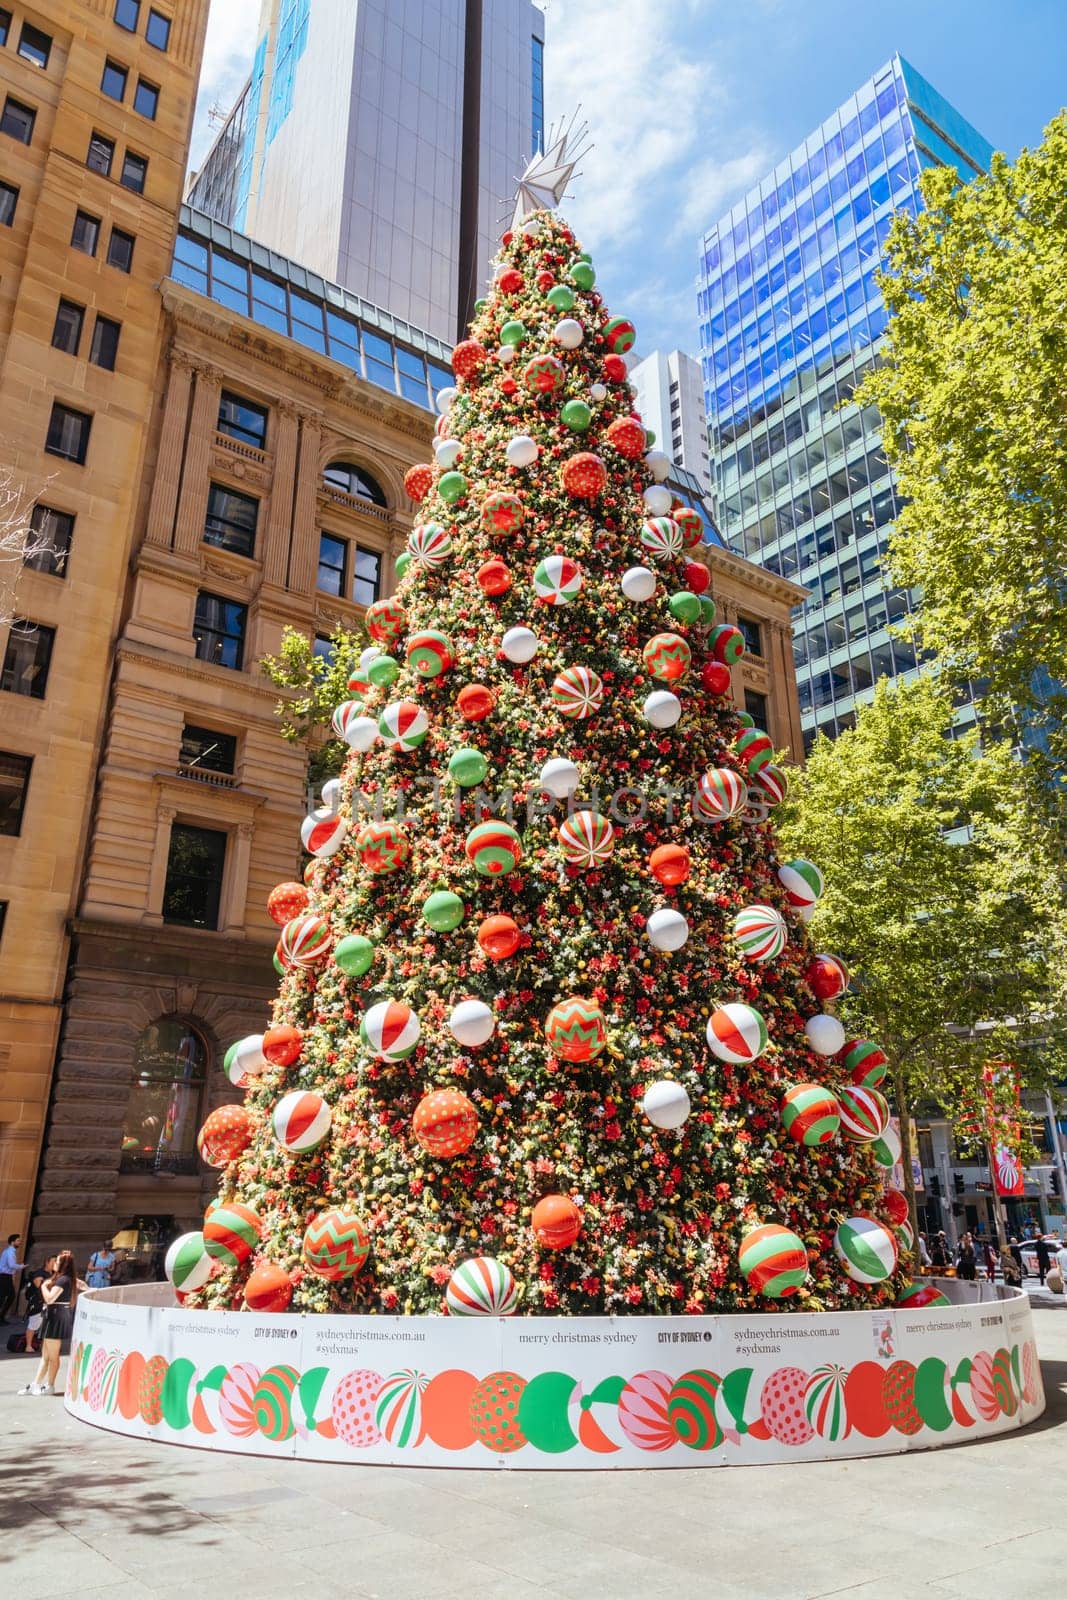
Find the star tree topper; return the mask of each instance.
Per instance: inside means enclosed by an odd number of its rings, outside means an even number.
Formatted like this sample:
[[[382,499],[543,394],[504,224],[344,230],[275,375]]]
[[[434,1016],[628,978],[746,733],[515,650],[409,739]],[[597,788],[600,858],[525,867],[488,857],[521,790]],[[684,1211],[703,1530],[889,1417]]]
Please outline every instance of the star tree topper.
[[[510,227],[516,230],[526,217],[539,210],[554,210],[562,199],[579,161],[589,149],[587,124],[577,122],[577,111],[566,129],[560,124],[550,131],[547,149],[534,154],[520,177]]]

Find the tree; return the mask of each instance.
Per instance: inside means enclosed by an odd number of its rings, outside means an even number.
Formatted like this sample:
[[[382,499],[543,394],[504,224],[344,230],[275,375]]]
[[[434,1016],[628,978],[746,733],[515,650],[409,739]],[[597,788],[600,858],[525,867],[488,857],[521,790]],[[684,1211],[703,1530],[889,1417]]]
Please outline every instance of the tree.
[[[905,501],[889,548],[893,582],[923,590],[918,626],[924,644],[958,680],[980,680],[990,716],[1006,717],[1015,706],[1029,740],[1049,754],[1054,776],[1062,783],[1067,745],[1067,416],[1063,393],[1067,345],[1067,113],[1049,123],[1043,143],[1011,163],[996,154],[988,174],[961,185],[953,168],[932,169],[921,177],[925,208],[917,217],[898,214],[887,244],[888,269],[879,280],[890,316],[883,363],[870,374],[855,398],[881,408],[885,446]]]
[[[324,729],[334,707],[344,700],[348,692],[348,680],[366,642],[365,636],[339,625],[330,636],[331,650],[328,659],[316,654],[305,632],[285,626],[279,654],[261,657],[260,666],[269,680],[286,693],[275,706],[283,737],[289,742],[303,745],[307,754],[309,788],[314,789],[341,772],[346,750],[343,740]]]
[[[731,706],[727,665],[745,648],[738,629],[715,622],[706,569],[684,554],[702,539],[701,521],[662,485],[670,463],[647,446],[622,359],[635,330],[602,306],[591,265],[562,221],[542,211],[505,239],[492,288],[452,358],[458,387],[443,395],[435,462],[407,475],[419,507],[397,595],[370,606],[366,625],[378,652],[353,670],[332,722],[354,752],[304,827],[306,881],[273,892],[282,982],[269,1029],[230,1048],[227,1069],[246,1089],[245,1104],[211,1114],[200,1147],[224,1172],[218,1202],[171,1260],[174,1279],[199,1305],[412,1312],[520,1306],[529,1313],[700,1312],[772,1304],[809,1309],[893,1302],[900,1289],[892,1227],[868,1217],[880,1208],[888,1106],[878,1093],[851,1088],[857,1143],[838,1136],[844,1028],[816,996],[836,993],[840,971],[813,963],[802,915],[819,893],[810,863],[782,864],[767,811],[786,790],[767,736]]]
[[[34,527],[32,516],[38,495],[29,493],[24,483],[8,469],[0,469],[0,628],[9,625],[15,617],[15,591],[24,566],[47,554],[51,547],[49,534]]]
[[[872,702],[860,709],[854,729],[814,745],[806,768],[796,776],[782,836],[787,844],[818,862],[828,881],[812,921],[816,939],[851,956],[852,987],[842,1007],[851,1027],[876,1039],[889,1059],[902,1133],[904,1169],[914,1215],[907,1118],[921,1101],[935,1101],[951,1120],[981,1103],[983,1067],[1008,1058],[1037,1078],[1052,1064],[1048,1040],[1059,1005],[1050,988],[1049,941],[1056,936],[1055,909],[1046,902],[1047,864],[1037,854],[1022,790],[1027,779],[1010,746],[952,737],[953,700],[935,674],[910,682],[879,682]]]

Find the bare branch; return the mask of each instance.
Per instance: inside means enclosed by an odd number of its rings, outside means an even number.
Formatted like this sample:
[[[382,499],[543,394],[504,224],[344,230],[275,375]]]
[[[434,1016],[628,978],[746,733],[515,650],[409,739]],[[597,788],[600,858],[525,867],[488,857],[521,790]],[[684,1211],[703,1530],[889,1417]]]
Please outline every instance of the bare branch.
[[[26,565],[38,563],[47,556],[52,547],[50,529],[34,527],[33,513],[45,484],[34,491],[8,467],[0,465],[0,627],[9,625],[16,615],[15,602],[18,581]]]

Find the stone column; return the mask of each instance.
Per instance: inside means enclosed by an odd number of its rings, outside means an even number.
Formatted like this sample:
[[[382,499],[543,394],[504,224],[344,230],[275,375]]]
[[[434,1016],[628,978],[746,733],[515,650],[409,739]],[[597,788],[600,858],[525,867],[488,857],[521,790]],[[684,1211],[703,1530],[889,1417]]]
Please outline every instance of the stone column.
[[[146,539],[148,543],[169,548],[172,544],[178,496],[181,483],[182,455],[188,416],[193,367],[192,359],[185,351],[172,350],[160,440],[149,510]]]
[[[196,554],[203,537],[208,494],[208,483],[211,454],[216,432],[223,374],[217,367],[204,364],[196,367],[196,383],[180,495],[178,503],[174,547],[177,551],[191,555]]]
[[[162,909],[171,836],[171,829],[177,813],[175,808],[159,803],[156,812],[157,822],[147,896],[147,905],[141,921],[160,926],[163,922]]]
[[[280,587],[286,587],[290,560],[291,517],[296,479],[298,440],[298,410],[290,401],[280,400],[275,408],[277,413],[274,432],[274,468],[263,547],[264,582]]]
[[[300,415],[300,440],[294,508],[292,550],[289,571],[289,586],[295,593],[311,597],[315,593],[318,558],[317,498],[320,480],[320,460],[323,416],[302,411]]]
[[[239,823],[231,835],[231,851],[227,866],[224,902],[221,908],[221,932],[236,933],[244,931],[248,891],[248,881],[251,849],[254,827],[253,823]]]

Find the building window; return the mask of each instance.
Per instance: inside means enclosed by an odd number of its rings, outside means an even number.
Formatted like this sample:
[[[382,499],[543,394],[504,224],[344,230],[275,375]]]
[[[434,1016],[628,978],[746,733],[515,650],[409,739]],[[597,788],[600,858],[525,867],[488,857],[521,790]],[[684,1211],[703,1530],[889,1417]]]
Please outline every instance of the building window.
[[[365,549],[357,545],[354,551],[354,558],[352,582],[352,598],[356,603],[368,606],[379,598],[381,590],[381,557],[379,553]]]
[[[76,213],[71,239],[71,247],[91,256],[95,256],[99,238],[100,220],[78,209]]]
[[[138,194],[144,193],[148,163],[147,158],[127,151],[124,158],[120,182],[123,186]]]
[[[81,465],[85,462],[89,441],[92,419],[90,415],[56,402],[53,406],[45,446],[47,452]]]
[[[40,27],[34,27],[31,22],[22,22],[22,31],[19,35],[19,55],[23,61],[33,61],[35,67],[45,68],[51,55],[51,34],[45,34]]]
[[[90,352],[90,362],[106,370],[112,371],[115,369],[121,326],[118,322],[98,314],[94,326]]]
[[[236,736],[221,733],[198,725],[186,724],[183,731],[179,759],[179,767],[232,775],[235,771],[237,746]]]
[[[149,45],[163,52],[168,50],[171,25],[171,19],[152,8],[149,12],[145,36]]]
[[[765,729],[767,725],[768,707],[768,696],[750,689],[745,689],[745,704],[744,708],[748,715],[752,717],[759,728]]]
[[[101,92],[119,103],[123,102],[125,97],[128,78],[128,71],[122,64],[106,59],[101,82]]]
[[[73,302],[63,299],[59,300],[51,342],[53,347],[66,353],[77,356],[85,317],[84,308]]]
[[[0,131],[28,146],[31,142],[34,128],[36,113],[34,109],[8,96],[5,101],[3,112],[0,118]]]
[[[247,607],[207,592],[199,592],[197,599],[193,633],[196,641],[196,657],[201,660],[239,671],[242,667],[244,638],[247,619]]]
[[[224,832],[175,823],[172,828],[162,909],[163,921],[189,926],[217,929],[227,836]]]
[[[159,87],[143,79],[138,79],[133,102],[134,110],[139,114],[150,120],[155,120],[157,114],[160,92]]]
[[[259,506],[259,500],[212,482],[210,486],[208,507],[203,542],[249,558],[253,557]]]
[[[383,508],[387,505],[386,497],[380,486],[370,473],[342,461],[334,461],[324,470],[323,477],[326,483],[353,497],[366,499]]]
[[[115,153],[115,142],[94,131],[91,137],[86,160],[86,164],[89,169],[105,176],[110,175]]]
[[[44,699],[55,635],[55,629],[16,618],[11,625],[0,678],[0,690],[34,698]]]
[[[536,152],[543,151],[544,119],[544,46],[542,40],[532,35],[531,49],[532,144],[532,149]]]
[[[19,56],[42,69],[47,69],[52,45],[52,37],[29,23],[24,22],[21,33],[18,49]]]
[[[0,941],[2,941],[8,906],[8,901],[0,901]]]
[[[207,1054],[203,1041],[188,1024],[173,1018],[161,1019],[147,1028],[138,1041],[132,1085],[123,1126],[120,1161],[121,1173],[195,1174],[199,1166],[196,1143],[203,1086],[206,1078]]]
[[[19,836],[32,765],[32,757],[0,750],[0,836]]]
[[[2,8],[0,11],[0,47],[6,45],[8,40],[11,25],[12,15],[10,9]]]
[[[131,32],[136,32],[139,24],[140,0],[116,0],[113,16],[116,24],[125,30]]]
[[[262,449],[265,445],[268,413],[266,409],[224,390],[221,396],[217,425],[218,431],[237,441]]]
[[[31,514],[32,544],[36,547],[34,552],[25,559],[25,565],[35,570],[61,578],[65,576],[75,519],[73,515],[38,503]]]
[[[320,548],[317,586],[320,591],[339,597],[344,594],[344,577],[347,542],[322,532],[320,536]]]
[[[135,236],[113,227],[110,235],[107,252],[107,264],[127,274],[131,271],[135,241]]]
[[[331,638],[317,634],[313,641],[313,658],[324,663],[325,668],[332,667],[336,651],[336,646]]]
[[[19,193],[19,189],[5,182],[0,182],[0,225],[11,226],[14,221]]]
[[[755,621],[739,616],[736,624],[744,639],[746,651],[750,654],[758,657],[762,656],[761,626]]]

